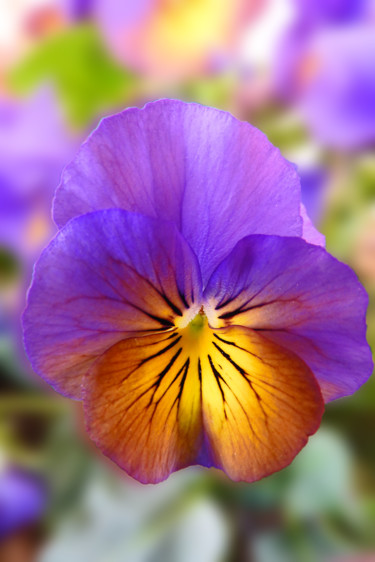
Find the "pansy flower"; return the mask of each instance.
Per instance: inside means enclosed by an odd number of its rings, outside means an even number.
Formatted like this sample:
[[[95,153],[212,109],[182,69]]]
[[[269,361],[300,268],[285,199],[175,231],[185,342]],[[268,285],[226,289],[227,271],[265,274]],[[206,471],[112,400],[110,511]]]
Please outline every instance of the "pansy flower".
[[[37,262],[24,319],[26,348],[35,370],[60,393],[83,402],[88,432],[100,449],[131,475],[144,483],[164,480],[172,471],[194,464],[221,468],[234,480],[254,481],[287,465],[319,426],[325,401],[353,393],[368,377],[372,369],[371,354],[365,338],[366,294],[352,271],[325,252],[318,234],[301,211],[299,182],[294,166],[287,162],[260,131],[224,112],[194,104],[163,100],[104,119],[65,170],[54,204],[54,218],[60,230]]]

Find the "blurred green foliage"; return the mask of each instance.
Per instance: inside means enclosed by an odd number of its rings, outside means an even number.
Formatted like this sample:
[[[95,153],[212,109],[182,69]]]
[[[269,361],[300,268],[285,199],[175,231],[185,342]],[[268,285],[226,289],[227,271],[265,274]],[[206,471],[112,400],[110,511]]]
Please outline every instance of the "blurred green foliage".
[[[137,83],[135,75],[116,64],[106,51],[95,28],[87,24],[71,28],[47,40],[40,45],[10,73],[10,82],[15,91],[22,94],[28,94],[43,82],[52,83],[56,90],[68,119],[73,126],[84,127],[91,125],[103,114],[118,108],[122,109],[128,105],[136,93]]]
[[[15,281],[20,272],[21,265],[14,253],[7,248],[0,246],[0,287],[3,287]]]

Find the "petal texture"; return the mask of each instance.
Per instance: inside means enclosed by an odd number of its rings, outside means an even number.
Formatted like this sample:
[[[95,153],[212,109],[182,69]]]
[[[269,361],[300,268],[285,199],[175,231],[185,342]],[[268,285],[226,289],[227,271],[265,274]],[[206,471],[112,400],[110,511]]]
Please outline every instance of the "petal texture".
[[[211,352],[202,363],[203,372],[202,395],[204,424],[216,466],[223,469],[233,480],[254,481],[283,468],[290,463],[307,441],[308,437],[318,429],[323,411],[323,400],[317,383],[309,368],[296,356],[252,330],[236,326],[216,332],[212,339]]]
[[[123,341],[114,346],[97,361],[87,376],[84,395],[85,411],[89,434],[103,452],[139,481],[145,483],[162,481],[173,471],[194,463],[198,454],[202,432],[201,407],[199,376],[196,365],[192,368],[188,354],[183,349],[180,335],[175,331]]]
[[[306,442],[308,436],[318,428],[323,409],[323,402],[319,388],[309,368],[297,357],[253,331],[243,328],[232,327],[214,332],[208,327],[207,320],[202,320],[202,325],[197,330],[191,327],[120,342],[107,351],[92,367],[84,382],[85,411],[89,433],[100,449],[130,474],[142,482],[156,482],[166,478],[170,472],[191,464],[212,465],[224,469],[233,480],[253,481],[280,469],[290,462]]]
[[[324,398],[329,400],[352,393],[367,380],[372,370],[371,351],[366,342],[366,321],[367,295],[350,268],[339,262],[320,247],[311,245],[298,238],[285,238],[270,236],[250,236],[241,241],[213,275],[205,292],[205,309],[211,324],[214,328],[232,325],[241,325],[260,331],[267,338],[294,352],[306,362],[319,382]]]
[[[197,256],[201,266],[203,281],[207,281],[213,270],[241,238],[253,233],[301,236],[302,222],[300,215],[300,184],[294,167],[283,158],[262,133],[250,125],[237,120],[227,113],[198,105],[168,100],[162,100],[145,106],[142,110],[134,108],[104,120],[82,147],[76,158],[66,169],[55,199],[54,219],[60,227],[74,216],[96,210],[116,207],[175,222]]]
[[[95,359],[111,346],[122,339],[149,331],[156,332],[173,327],[175,318],[182,318],[186,310],[200,305],[200,277],[196,259],[173,224],[155,220],[121,210],[114,209],[84,215],[69,222],[45,250],[35,268],[32,285],[28,297],[28,304],[24,317],[25,341],[28,354],[36,371],[60,392],[76,398],[80,397],[81,376]]]

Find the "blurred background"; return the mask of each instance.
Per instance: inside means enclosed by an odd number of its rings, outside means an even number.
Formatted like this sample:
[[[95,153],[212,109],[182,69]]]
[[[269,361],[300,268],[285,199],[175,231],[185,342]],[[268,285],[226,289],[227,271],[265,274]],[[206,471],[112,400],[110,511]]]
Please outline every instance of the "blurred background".
[[[315,225],[325,234],[328,250],[354,269],[369,293],[368,340],[375,345],[375,1],[365,0],[0,0],[0,562],[273,562],[375,562],[375,383],[372,379],[353,396],[328,405],[321,428],[288,468],[255,484],[233,484],[217,471],[194,467],[175,474],[161,485],[142,486],[122,473],[92,446],[84,432],[80,406],[50,390],[32,371],[22,348],[20,320],[34,261],[55,230],[51,217],[51,202],[63,168],[72,158],[77,148],[103,116],[162,97],[174,97],[224,109],[262,129],[287,158],[297,164],[301,178],[304,202]]]

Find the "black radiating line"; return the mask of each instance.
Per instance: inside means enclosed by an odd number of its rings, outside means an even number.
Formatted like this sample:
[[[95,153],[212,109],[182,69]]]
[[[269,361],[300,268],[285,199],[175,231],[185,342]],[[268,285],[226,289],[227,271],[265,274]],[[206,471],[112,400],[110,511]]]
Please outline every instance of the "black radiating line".
[[[263,406],[262,402],[262,398],[259,394],[255,389],[252,382],[248,377],[246,371],[241,367],[223,350],[214,342],[212,342],[215,347],[233,366],[241,375],[248,384],[251,390],[254,394],[264,415],[266,425],[268,426],[268,416]],[[231,390],[233,394],[237,400],[245,414],[248,420],[250,426],[254,434],[256,434],[253,428],[249,417],[245,409],[235,393]],[[233,345],[237,347],[234,343]],[[229,344],[232,342],[228,342]]]
[[[241,350],[249,354],[258,359],[263,363],[265,363],[264,359],[256,354],[248,350],[247,349],[237,345],[235,342],[232,342],[224,339],[220,337],[216,334],[214,334],[214,338],[215,337],[223,343],[227,345],[233,346],[240,350]],[[259,331],[258,328],[257,331]]]
[[[184,375],[183,373],[182,379],[180,383],[180,388],[178,393],[171,406],[167,415],[166,419],[167,421],[169,417],[177,401],[178,401],[177,412],[177,416],[179,410],[180,402],[184,386],[190,363],[190,358],[188,357],[178,374],[179,376],[184,369]],[[155,404],[155,408],[152,417],[156,411],[159,401]],[[177,379],[177,376],[176,376],[173,382]]]
[[[157,380],[154,382],[150,388],[154,388],[154,390],[151,398],[150,399],[150,405],[164,377],[170,370],[182,351],[182,348],[180,347],[167,365],[157,376]]]
[[[168,345],[154,354],[142,360],[139,364],[138,368],[145,364],[147,362],[157,357],[162,355],[168,351],[172,348],[181,340],[182,336],[180,335],[175,339]]]
[[[276,300],[270,301],[259,304],[254,306],[250,306],[246,307],[246,303],[244,303],[233,311],[230,311],[219,316],[220,319],[229,319],[238,314],[241,314],[247,312],[251,310],[259,309],[269,305],[282,302],[278,299]]]
[[[202,385],[202,371],[200,358],[198,358],[198,374],[200,385]]]
[[[180,389],[178,395],[178,409],[179,409],[181,397],[182,395],[186,379],[189,368],[190,362],[190,358],[188,357],[185,363],[185,371],[180,382]]]
[[[167,327],[172,327],[174,326],[173,322],[170,321],[166,319],[159,317],[148,312],[140,306],[133,303],[128,302],[129,306],[130,306],[141,312],[150,318],[151,318],[160,323],[162,326]]]
[[[200,387],[200,398],[202,404],[202,371],[200,358],[198,358],[198,375]]]
[[[179,316],[182,316],[182,311],[167,297],[164,293],[160,292],[160,295],[168,305],[175,314]]]
[[[225,301],[216,305],[215,310],[219,310],[223,308],[238,298],[239,294],[243,291],[241,289],[240,293],[233,297],[229,298]]]
[[[247,382],[258,400],[260,403],[262,400],[262,398],[254,388],[252,383],[246,375],[247,375],[246,371],[241,367],[231,358],[229,354],[224,351],[221,347],[214,342],[212,342],[215,347],[233,366],[242,376]]]
[[[163,393],[158,399],[156,403],[159,403],[165,395],[170,389],[176,381],[186,367],[186,365],[189,361],[189,358],[188,358],[183,365],[179,370],[172,381],[170,382],[168,386]]]
[[[228,341],[229,340],[225,340],[219,336],[215,333],[213,335],[219,340],[224,343],[230,345],[237,347],[236,343]]]
[[[181,300],[186,308],[189,308],[189,305],[186,300],[184,293],[178,289],[178,293],[181,299]],[[194,300],[193,301],[194,303]]]
[[[233,318],[231,317],[235,316],[241,312],[241,310],[242,309],[238,308],[234,310],[220,315],[218,318],[223,320]]]
[[[140,394],[127,406],[127,409],[130,409],[140,398],[146,394],[155,387],[155,389],[148,405],[150,406],[153,398],[157,390],[158,389],[163,378],[168,372],[176,361],[182,350],[182,348],[179,348],[166,367],[157,375],[157,379],[152,385],[148,387]]]
[[[213,363],[212,359],[210,355],[208,355],[208,357],[211,369],[214,375],[216,381],[218,385],[220,392],[222,396],[223,404],[223,409],[226,420],[227,418],[227,414],[225,408],[225,404],[226,402],[224,392],[221,385],[220,380],[223,380],[223,382],[225,382],[220,373],[217,370]]]

